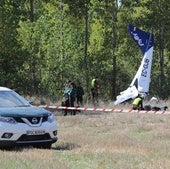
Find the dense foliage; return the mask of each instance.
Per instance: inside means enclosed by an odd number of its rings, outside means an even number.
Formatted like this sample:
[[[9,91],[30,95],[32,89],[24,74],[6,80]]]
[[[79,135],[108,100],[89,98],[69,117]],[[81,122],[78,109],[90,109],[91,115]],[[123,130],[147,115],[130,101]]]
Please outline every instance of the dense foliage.
[[[68,79],[77,83],[82,82],[88,99],[90,92],[90,83],[92,78],[98,74],[100,85],[100,95],[104,99],[114,99],[119,92],[127,88],[135,74],[140,64],[142,55],[139,49],[127,32],[128,23],[132,23],[136,26],[148,32],[152,29],[155,37],[155,47],[153,61],[151,80],[150,93],[164,99],[170,96],[170,43],[169,39],[170,35],[170,4],[168,0],[135,0],[104,0],[78,0],[74,1],[66,0],[1,0],[0,5],[0,62],[1,86],[7,86],[25,94],[34,95],[40,95],[58,99],[62,97],[65,83]]]

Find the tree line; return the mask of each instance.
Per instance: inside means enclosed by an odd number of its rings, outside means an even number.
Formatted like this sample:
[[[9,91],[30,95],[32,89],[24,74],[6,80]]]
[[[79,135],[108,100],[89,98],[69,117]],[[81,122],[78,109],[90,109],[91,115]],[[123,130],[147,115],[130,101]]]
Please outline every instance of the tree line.
[[[106,100],[114,100],[116,96],[130,84],[140,64],[142,57],[141,52],[128,33],[127,29],[129,24],[131,23],[143,30],[149,32],[153,29],[155,39],[153,60],[150,89],[150,94],[158,97],[162,99],[167,99],[170,95],[170,43],[169,39],[170,35],[170,5],[168,0],[103,0],[78,0],[74,1],[66,0],[1,0],[0,5],[0,61],[1,65],[0,70],[1,77],[0,80],[1,86],[6,86],[26,95],[37,95],[49,97],[55,99],[62,99],[64,86],[66,81],[71,80],[75,83],[81,82],[83,84],[87,99],[90,94],[90,84],[93,77],[97,75],[99,79],[100,87],[100,96]]]

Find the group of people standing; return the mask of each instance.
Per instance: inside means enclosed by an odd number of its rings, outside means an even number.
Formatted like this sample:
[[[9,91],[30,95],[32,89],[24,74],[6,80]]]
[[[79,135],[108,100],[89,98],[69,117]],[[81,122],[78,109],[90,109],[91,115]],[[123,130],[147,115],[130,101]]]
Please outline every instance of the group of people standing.
[[[69,80],[66,84],[65,86],[64,93],[65,98],[64,105],[62,106],[69,107],[74,107],[74,104],[75,100],[78,106],[83,106],[83,100],[84,90],[81,83],[79,81],[78,85],[74,85],[76,84],[74,83],[73,82]],[[96,77],[92,79],[91,84],[92,102],[93,100],[94,106],[97,102],[98,104],[98,93],[99,87],[98,78],[96,75]],[[77,112],[73,109],[74,110],[70,110],[72,115],[75,115],[76,113]],[[66,109],[65,108],[64,115],[67,115],[68,110]]]
[[[81,83],[78,83],[77,87],[73,82],[72,82],[69,80],[66,85],[65,88],[64,93],[65,97],[65,101],[64,106],[69,107],[74,107],[74,102],[76,101],[78,106],[83,105],[83,100],[84,90]],[[71,114],[74,115],[76,114],[76,111],[75,110],[71,110]],[[64,114],[65,115],[67,115],[67,111],[69,110],[65,109]]]
[[[65,88],[64,92],[65,98],[64,106],[67,107],[74,107],[75,100],[78,106],[83,106],[83,100],[84,90],[81,83],[79,82],[77,86],[72,82],[69,80],[66,85]],[[99,89],[98,77],[97,76],[93,78],[91,82],[91,88],[92,100],[95,107],[98,103]],[[143,99],[142,95],[139,94],[134,100],[132,103],[132,105],[134,110],[143,110]],[[75,115],[76,113],[77,112],[73,109],[74,110],[70,110],[72,115]],[[65,109],[64,114],[64,115],[68,115],[67,114],[68,109]]]

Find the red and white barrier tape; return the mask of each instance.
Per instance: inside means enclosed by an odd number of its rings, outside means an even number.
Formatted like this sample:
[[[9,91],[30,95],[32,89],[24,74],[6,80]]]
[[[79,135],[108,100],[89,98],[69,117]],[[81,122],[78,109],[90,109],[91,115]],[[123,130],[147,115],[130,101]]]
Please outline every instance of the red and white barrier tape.
[[[64,110],[62,109],[73,110],[88,111],[96,111],[109,112],[124,113],[137,113],[152,114],[170,114],[170,112],[164,110],[160,111],[155,111],[141,110],[137,110],[129,109],[131,110],[123,109],[116,109],[100,108],[96,108],[80,107],[69,107],[57,106],[41,105],[37,107],[48,108],[52,109],[56,109],[60,110],[58,109]]]

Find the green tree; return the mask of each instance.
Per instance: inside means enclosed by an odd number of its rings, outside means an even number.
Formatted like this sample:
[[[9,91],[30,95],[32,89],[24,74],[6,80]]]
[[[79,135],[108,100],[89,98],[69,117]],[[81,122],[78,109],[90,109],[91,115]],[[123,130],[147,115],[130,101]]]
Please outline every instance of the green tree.
[[[1,85],[7,86],[16,89],[17,84],[19,83],[18,78],[19,74],[18,73],[19,69],[22,68],[22,64],[24,60],[22,56],[22,52],[19,45],[17,41],[17,34],[18,36],[17,30],[19,21],[22,14],[22,10],[20,9],[23,5],[23,1],[15,0],[16,1],[10,0],[11,1],[6,0],[2,0],[0,4],[0,60],[1,66],[0,70],[1,78],[0,83],[1,81]]]
[[[114,99],[119,92],[127,88],[134,76],[140,64],[142,57],[141,52],[130,36],[127,30],[129,23],[133,23],[136,26],[146,31],[150,31],[152,27],[155,38],[155,43],[150,92],[154,95],[164,98],[169,97],[169,84],[170,80],[169,71],[170,66],[169,63],[170,52],[169,37],[170,34],[169,11],[170,6],[167,0],[162,1],[158,0],[153,1],[147,0],[136,1],[130,0],[126,1],[122,0],[78,0],[74,1],[66,0],[47,0],[39,1],[29,0],[23,1],[15,0],[2,0],[0,7],[0,60],[1,66],[0,70],[1,76],[1,84],[14,88],[16,88],[24,93],[31,94],[45,95],[51,97],[58,98],[62,96],[64,85],[67,80],[71,80],[75,82],[81,81],[86,89],[87,97],[90,91],[90,84],[91,78],[95,75],[99,75],[100,85],[100,90],[102,99]]]
[[[169,74],[167,73],[169,68],[169,52],[168,52],[170,48],[169,49],[170,44],[169,40],[170,32],[170,5],[166,0],[160,1],[161,0],[156,0],[151,3],[151,7],[150,7],[152,11],[153,22],[155,37],[155,48],[156,46],[155,55],[156,56],[155,63],[156,61],[154,72],[158,72],[156,73],[158,74],[154,73],[154,80],[153,84],[155,91],[152,92],[155,92],[161,98],[165,99],[166,97],[167,99],[170,94],[169,89]],[[157,83],[157,86],[154,86],[155,83]]]

